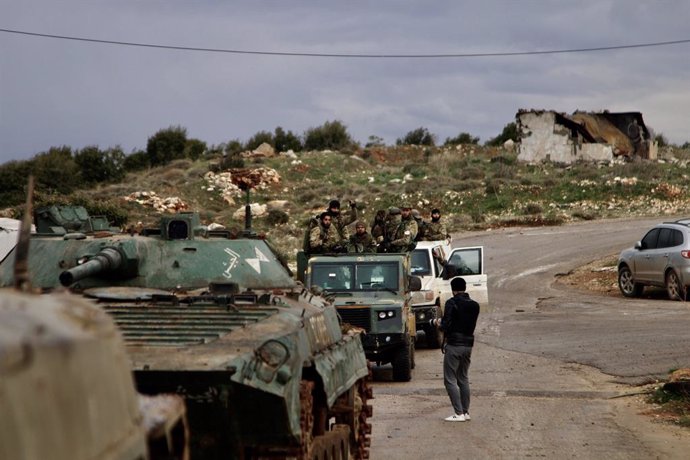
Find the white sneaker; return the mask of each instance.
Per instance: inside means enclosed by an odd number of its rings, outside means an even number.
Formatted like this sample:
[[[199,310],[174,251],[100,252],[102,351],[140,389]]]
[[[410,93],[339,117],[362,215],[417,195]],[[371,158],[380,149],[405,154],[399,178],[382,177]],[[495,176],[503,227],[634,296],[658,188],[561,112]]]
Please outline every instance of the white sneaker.
[[[466,418],[464,414],[454,414],[450,416],[445,418],[444,420],[446,421],[453,422],[462,422],[466,421]]]
[[[471,419],[469,413],[465,413],[464,415],[465,421],[470,421]]]

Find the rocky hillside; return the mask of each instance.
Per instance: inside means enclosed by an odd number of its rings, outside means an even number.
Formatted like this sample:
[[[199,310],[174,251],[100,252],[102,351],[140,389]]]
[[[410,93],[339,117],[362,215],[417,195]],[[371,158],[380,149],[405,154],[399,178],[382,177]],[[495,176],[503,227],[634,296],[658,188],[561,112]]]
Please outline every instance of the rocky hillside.
[[[568,221],[638,215],[662,217],[690,213],[687,166],[690,155],[687,151],[665,151],[657,161],[615,162],[607,164],[574,164],[566,167],[548,163],[530,165],[518,163],[514,152],[501,148],[460,145],[434,148],[409,146],[368,148],[346,153],[332,151],[277,154],[270,149],[245,153],[244,168],[224,170],[219,167],[222,159],[179,160],[165,166],[127,175],[124,181],[76,194],[78,199],[97,208],[107,204],[123,216],[123,226],[151,223],[162,213],[186,210],[199,211],[205,224],[216,223],[238,231],[242,228],[246,195],[241,189],[249,186],[255,230],[265,233],[290,260],[301,244],[305,224],[308,218],[324,209],[331,198],[339,198],[345,208],[348,200],[355,200],[361,218],[370,223],[376,210],[408,203],[427,217],[432,208],[439,207],[452,232],[510,225],[557,225]],[[76,197],[59,197],[61,201],[70,201]]]

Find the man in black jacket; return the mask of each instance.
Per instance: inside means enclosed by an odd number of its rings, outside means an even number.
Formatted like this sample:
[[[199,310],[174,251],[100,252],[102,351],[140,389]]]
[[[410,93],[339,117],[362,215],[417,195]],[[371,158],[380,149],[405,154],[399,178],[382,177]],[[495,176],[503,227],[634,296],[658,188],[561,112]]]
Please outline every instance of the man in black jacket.
[[[466,291],[466,283],[463,278],[458,277],[451,279],[451,289],[454,296],[446,302],[442,320],[435,322],[445,334],[444,361],[443,367],[444,373],[444,383],[454,410],[454,414],[446,418],[445,421],[460,422],[469,421],[470,392],[468,375],[474,338],[474,332],[480,308],[478,303],[470,298]]]

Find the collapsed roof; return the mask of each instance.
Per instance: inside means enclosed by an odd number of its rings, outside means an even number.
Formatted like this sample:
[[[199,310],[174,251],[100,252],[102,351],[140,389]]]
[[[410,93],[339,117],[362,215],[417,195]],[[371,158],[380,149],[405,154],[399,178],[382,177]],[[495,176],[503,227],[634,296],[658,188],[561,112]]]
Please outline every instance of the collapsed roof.
[[[570,115],[553,111],[539,110],[519,110],[516,117],[521,136],[519,159],[530,161],[545,159],[569,163],[576,160],[605,160],[617,156],[649,158],[656,152],[652,148],[652,136],[644,121],[641,113],[637,112],[614,113],[605,111],[596,113],[577,111]]]

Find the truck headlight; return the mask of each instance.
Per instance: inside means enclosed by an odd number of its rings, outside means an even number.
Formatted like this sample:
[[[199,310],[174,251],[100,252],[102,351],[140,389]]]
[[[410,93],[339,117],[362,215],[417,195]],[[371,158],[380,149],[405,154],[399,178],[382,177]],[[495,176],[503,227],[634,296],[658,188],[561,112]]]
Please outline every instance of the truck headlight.
[[[378,312],[378,318],[379,320],[383,320],[387,319],[394,318],[396,315],[394,310],[383,310]]]

